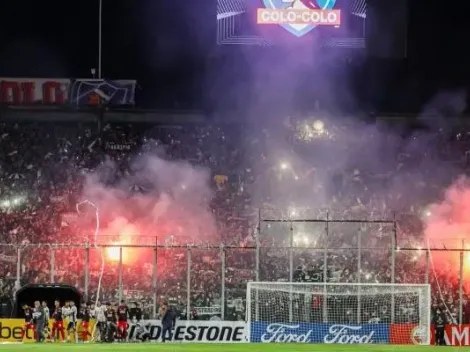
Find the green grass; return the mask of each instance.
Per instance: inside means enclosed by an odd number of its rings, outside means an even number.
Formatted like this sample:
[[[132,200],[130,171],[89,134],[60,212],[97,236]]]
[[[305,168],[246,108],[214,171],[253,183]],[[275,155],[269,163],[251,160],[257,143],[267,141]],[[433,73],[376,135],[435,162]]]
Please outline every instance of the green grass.
[[[56,352],[85,351],[94,352],[118,352],[122,351],[137,352],[148,352],[152,351],[163,352],[305,352],[367,352],[379,352],[383,351],[404,352],[426,352],[439,347],[429,346],[403,346],[381,345],[346,345],[306,344],[190,344],[186,343],[182,344],[162,344],[157,344],[50,344],[6,344],[0,345],[0,352],[6,351],[19,352],[25,351],[43,352],[47,352],[51,351]],[[462,351],[466,350],[456,347],[445,347],[445,351]]]

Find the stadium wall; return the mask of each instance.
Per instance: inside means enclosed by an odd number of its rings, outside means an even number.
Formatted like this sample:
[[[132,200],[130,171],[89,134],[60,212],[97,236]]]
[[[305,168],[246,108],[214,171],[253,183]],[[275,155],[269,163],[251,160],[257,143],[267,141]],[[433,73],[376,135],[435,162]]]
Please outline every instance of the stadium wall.
[[[353,325],[310,323],[288,324],[268,324],[260,322],[254,322],[251,327],[251,342],[268,343],[297,342],[309,343],[368,344],[372,343],[379,344],[411,345],[420,343],[419,338],[418,327],[413,324],[375,324]],[[248,334],[246,322],[220,321],[182,321],[177,321],[174,333],[174,340],[179,342],[196,343],[244,343],[248,341]],[[447,325],[445,337],[448,346],[470,346],[470,324],[463,325]],[[0,319],[0,342],[14,342],[19,340],[24,323],[23,319]],[[156,320],[145,320],[140,323],[150,334],[150,341],[155,342],[161,341],[161,322]],[[135,339],[137,331],[136,325],[131,323],[129,327],[129,340]],[[29,331],[22,342],[29,343],[34,342],[33,332]],[[78,325],[80,333],[81,326],[80,320]],[[334,331],[341,333],[335,335]],[[431,330],[431,336],[435,335]],[[434,339],[430,342],[434,345]]]
[[[22,329],[23,329],[25,323],[23,319],[0,319],[0,343],[9,342],[17,342],[21,340]],[[28,330],[22,342],[29,343],[35,342],[33,332],[32,330]],[[81,320],[78,320],[77,329],[79,335],[81,338],[82,327]],[[91,321],[89,325],[89,331],[91,332],[94,327],[94,321]],[[52,331],[52,319],[49,322],[49,330]]]
[[[246,331],[246,322],[220,321],[186,321],[182,320],[177,322],[174,331],[174,340],[183,342],[196,343],[242,343],[247,342]],[[22,329],[24,325],[24,320],[20,319],[0,319],[0,342],[14,342],[20,340]],[[161,322],[156,320],[145,320],[140,323],[149,333],[151,342],[157,342],[161,341]],[[129,340],[134,340],[138,331],[136,324],[129,323]],[[22,342],[26,343],[34,342],[33,332],[29,330]],[[81,337],[81,322],[79,319],[78,324],[78,336]],[[90,331],[93,329],[94,323],[90,326]],[[50,323],[50,330],[52,327],[52,323]]]
[[[287,342],[294,343],[339,344],[381,344],[404,345],[421,344],[421,335],[418,325],[412,324],[366,324],[362,325],[350,324],[299,323],[295,324],[289,323],[277,323],[253,322],[251,326],[250,337],[251,342],[270,343],[283,343]],[[458,346],[470,346],[470,325],[448,325],[446,328],[445,337],[447,345]],[[431,327],[431,344],[435,344],[434,335],[434,327]]]

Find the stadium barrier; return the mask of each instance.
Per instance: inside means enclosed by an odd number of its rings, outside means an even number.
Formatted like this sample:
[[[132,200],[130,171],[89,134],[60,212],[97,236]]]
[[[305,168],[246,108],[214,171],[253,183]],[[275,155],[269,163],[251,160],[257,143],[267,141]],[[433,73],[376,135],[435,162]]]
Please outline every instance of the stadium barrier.
[[[246,323],[242,321],[235,322],[233,321],[194,321],[178,320],[173,332],[173,340],[181,342],[202,343],[242,343],[247,342]],[[161,341],[161,322],[158,320],[147,320],[139,324],[149,332],[150,340],[154,342]],[[131,323],[129,327],[129,339],[135,339],[137,333],[138,326]]]
[[[348,324],[301,323],[294,324],[290,323],[275,323],[253,322],[251,326],[250,337],[250,342],[271,343],[284,343],[288,342],[299,343],[347,344],[391,344],[396,345],[417,344],[421,343],[420,338],[419,327],[414,324],[366,324],[362,325]],[[470,325],[448,325],[445,333],[445,337],[447,345],[456,346],[470,346]],[[434,335],[434,328],[431,326],[431,344],[435,344]]]
[[[400,246],[400,250],[395,250],[396,220],[386,217],[379,222],[389,224],[380,231],[380,238],[375,238],[376,232],[371,224],[376,224],[377,219],[367,220],[344,219],[333,213],[309,214],[304,221],[297,212],[294,219],[276,213],[267,221],[260,209],[260,229],[254,245],[226,246],[215,245],[185,246],[166,244],[156,244],[157,238],[153,236],[139,236],[138,243],[128,243],[113,247],[114,239],[103,235],[98,245],[57,243],[25,244],[0,243],[0,263],[16,269],[16,274],[6,279],[20,289],[22,280],[27,280],[26,274],[38,266],[36,258],[40,258],[47,274],[42,276],[39,284],[53,283],[67,276],[67,281],[79,283],[85,297],[96,296],[99,279],[102,250],[106,255],[108,271],[101,287],[102,292],[113,292],[117,289],[118,300],[125,298],[132,301],[149,301],[149,317],[156,318],[160,299],[166,297],[178,303],[180,311],[192,312],[196,310],[199,315],[214,315],[224,320],[233,315],[244,315],[243,301],[246,296],[244,281],[293,281],[299,264],[312,261],[323,263],[323,268],[308,274],[308,281],[314,283],[330,282],[339,284],[350,279],[342,276],[342,270],[328,272],[327,268],[338,261],[334,257],[339,253],[348,258],[348,276],[356,277],[358,284],[376,283],[391,284],[402,282],[421,284],[432,282],[432,271],[428,270],[431,266],[432,252],[442,250],[433,246],[430,251],[424,251],[421,247],[411,248]],[[217,307],[200,307],[195,301],[191,282],[204,280],[201,275],[209,271],[215,285],[212,292],[220,295],[222,303]],[[463,280],[459,280],[457,318],[461,323],[469,320],[464,304]],[[334,230],[336,226],[346,227],[353,229],[360,227],[361,231],[353,231],[357,236],[346,236],[352,243],[343,243],[336,240],[335,234],[344,232]],[[186,282],[174,292],[167,291],[174,283],[166,268],[173,268],[178,277],[184,277]],[[452,241],[446,248],[463,259],[466,250]],[[77,213],[68,213],[63,215],[62,221],[67,224],[76,220]],[[278,268],[284,266],[289,269],[281,273],[260,268]],[[414,262],[415,269],[412,274],[401,269]],[[69,259],[72,255],[79,270],[71,270]],[[461,264],[460,269],[455,272],[455,277],[464,277]],[[293,222],[306,229],[304,233],[292,226]],[[332,239],[321,243],[317,242],[317,238]],[[397,313],[394,322],[403,321]],[[389,311],[395,311],[391,299]],[[394,263],[389,267],[384,267],[382,263]],[[372,260],[378,257],[383,258],[378,263]],[[158,282],[156,287],[147,284]]]
[[[420,344],[418,326],[414,324],[372,324],[358,325],[311,323],[300,323],[296,324],[286,323],[277,323],[271,324],[260,322],[253,322],[251,328],[251,342],[270,343],[296,342],[301,343],[346,344],[375,344],[410,345],[412,344]],[[248,341],[248,334],[245,322],[222,321],[186,321],[182,320],[176,322],[173,337],[175,341],[193,343],[243,343]],[[463,325],[447,325],[445,333],[445,339],[448,346],[470,346],[470,324]],[[161,342],[161,322],[157,320],[145,320],[138,324],[129,323],[129,340],[135,340],[138,333],[144,329],[149,333],[150,342]],[[20,339],[24,323],[23,319],[0,319],[0,342],[14,342]],[[33,332],[29,330],[22,342],[28,343],[34,342]],[[78,325],[78,335],[80,340],[81,325],[79,320]],[[431,328],[432,344],[434,344],[433,328]],[[90,325],[90,332],[93,328],[93,321]]]
[[[295,324],[287,323],[275,323],[253,322],[251,328],[251,342],[274,343],[290,342],[293,343],[310,343],[339,344],[388,344],[390,339],[390,325],[386,324],[374,324],[358,325],[311,323],[299,323]]]
[[[0,342],[16,342],[21,340],[22,331],[25,323],[23,319],[0,319]],[[22,342],[27,343],[31,343],[35,342],[33,330],[28,330],[23,339]],[[77,328],[79,340],[81,340],[82,325],[79,319],[77,323]],[[94,327],[94,321],[90,321],[89,328],[90,333]],[[49,322],[49,331],[52,331],[52,319]],[[63,326],[67,327],[67,320]],[[68,335],[67,331],[65,331],[66,338]]]
[[[185,321],[181,320],[176,322],[175,328],[173,332],[174,341],[197,343],[242,343],[247,342],[246,329],[246,322],[220,321]],[[24,324],[24,320],[20,319],[0,319],[0,342],[14,342],[20,340]],[[157,342],[161,341],[161,322],[156,320],[144,320],[139,325],[131,323],[129,324],[128,335],[129,340],[135,340],[138,333],[145,329],[149,334],[150,342]],[[28,331],[23,340],[26,343],[34,341],[33,331]],[[81,338],[81,322],[78,320],[78,333],[79,341]],[[92,331],[93,325],[91,322],[89,330]],[[50,330],[52,327],[52,323],[50,323]]]
[[[390,344],[415,344],[421,342],[415,337],[421,334],[416,333],[418,328],[415,324],[392,324],[390,332]],[[445,341],[448,346],[470,346],[470,324],[464,324],[462,325],[447,325],[445,331]],[[434,328],[432,326],[431,341],[431,345],[435,344],[434,334],[433,332]]]

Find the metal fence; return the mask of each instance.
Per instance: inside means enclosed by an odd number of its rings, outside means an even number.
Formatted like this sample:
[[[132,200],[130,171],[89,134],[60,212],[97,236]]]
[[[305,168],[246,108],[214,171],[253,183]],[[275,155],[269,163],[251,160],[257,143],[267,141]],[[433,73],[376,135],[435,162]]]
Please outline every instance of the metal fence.
[[[283,220],[278,218],[261,220],[253,241],[245,246],[185,246],[150,244],[93,245],[55,244],[1,244],[1,260],[8,277],[19,287],[26,283],[65,283],[74,285],[82,291],[89,300],[95,300],[100,286],[99,300],[115,300],[123,298],[142,301],[150,316],[155,315],[160,298],[172,299],[189,318],[195,310],[200,317],[218,316],[222,319],[235,320],[243,318],[245,311],[244,304],[247,281],[292,281],[296,279],[296,271],[300,266],[307,274],[305,280],[320,282],[379,283],[423,283],[440,284],[441,290],[449,294],[449,277],[453,280],[454,299],[458,299],[458,316],[461,323],[463,318],[464,286],[464,267],[467,251],[464,244],[459,248],[429,250],[416,247],[400,246],[396,220],[315,220],[295,219]],[[435,262],[443,263],[441,256],[449,263],[449,276],[435,279]]]

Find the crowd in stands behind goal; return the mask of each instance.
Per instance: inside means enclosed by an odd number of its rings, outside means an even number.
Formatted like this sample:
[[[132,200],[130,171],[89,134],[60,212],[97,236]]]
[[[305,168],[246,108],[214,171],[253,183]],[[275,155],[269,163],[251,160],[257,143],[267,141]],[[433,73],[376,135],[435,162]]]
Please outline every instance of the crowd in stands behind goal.
[[[416,162],[420,158],[437,158],[465,174],[470,140],[457,132],[451,143],[435,133],[433,143],[423,142],[428,150],[424,157],[421,147],[416,155],[386,146],[387,140],[391,146],[397,137],[375,129],[363,129],[368,132],[361,138],[378,146],[377,140],[384,140],[384,153],[387,161],[368,170],[365,164],[350,165],[342,170],[330,170],[324,159],[311,152],[335,148],[349,149],[347,135],[360,133],[361,126],[345,127],[337,122],[314,126],[312,132],[299,129],[297,121],[290,121],[282,131],[253,130],[241,125],[224,125],[156,126],[145,124],[106,124],[101,134],[93,123],[14,123],[4,122],[0,124],[0,234],[2,243],[20,244],[47,243],[77,243],[81,231],[67,221],[67,214],[76,213],[75,205],[80,199],[84,176],[110,160],[116,164],[116,179],[130,171],[128,162],[138,154],[154,148],[164,149],[166,159],[183,160],[210,170],[213,192],[211,206],[222,243],[237,247],[226,250],[226,320],[245,320],[246,281],[255,280],[255,251],[249,248],[254,244],[258,223],[258,208],[275,209],[298,204],[298,209],[308,206],[307,199],[322,199],[322,204],[315,204],[310,208],[333,209],[343,218],[366,218],[371,214],[398,213],[400,235],[410,243],[419,243],[423,229],[420,219],[424,204],[432,200],[453,175],[433,172],[433,179],[429,179],[430,169],[417,169]],[[220,311],[202,308],[221,307],[220,287],[221,273],[220,250],[201,250],[193,252],[191,274],[191,312],[185,312],[186,294],[186,261],[181,259],[185,252],[168,248],[158,255],[160,259],[170,261],[173,265],[159,267],[158,294],[177,306],[182,315],[189,315],[194,319],[216,319]],[[359,279],[364,283],[390,283],[391,275],[389,256],[372,251],[364,251],[361,260],[361,272],[357,273],[357,251],[353,250],[355,234],[360,230],[368,234],[370,248],[389,240],[390,231],[380,225],[350,227],[346,224],[332,229],[333,246],[344,249],[328,253],[329,281],[354,283]],[[275,248],[281,229],[267,225],[263,232],[273,234],[261,237],[260,276],[261,281],[288,281],[288,251]],[[430,275],[433,305],[440,305],[443,298],[454,318],[458,320],[459,294],[456,268],[438,267],[436,276]],[[55,282],[72,284],[83,290],[83,248],[66,248],[55,251]],[[49,282],[51,272],[48,248],[26,247],[21,265],[21,284]],[[318,228],[304,226],[295,237],[295,268],[301,271],[318,273],[323,271],[323,252],[305,249],[315,240],[313,235]],[[125,269],[124,291],[126,298],[142,302],[145,314],[150,317],[152,310],[152,280],[139,280],[152,269],[144,265]],[[425,283],[424,253],[410,251],[396,254],[395,283]],[[0,294],[2,302],[13,299],[16,276],[16,251],[3,245],[0,249]],[[101,301],[117,301],[117,265],[108,264],[102,280]],[[405,181],[410,174],[411,191],[405,192],[386,183],[399,177]],[[99,270],[91,267],[89,285],[90,299],[95,299]],[[465,287],[463,323],[470,323],[470,305],[467,301],[469,287]],[[399,305],[404,322],[416,313],[409,310],[410,301]],[[382,307],[372,304],[367,319],[381,319]],[[284,147],[282,151],[271,148],[280,138]],[[436,278],[440,285],[443,297],[437,292]],[[322,175],[334,174],[327,183]],[[320,128],[328,128],[328,133],[317,133]],[[391,192],[383,192],[384,184]]]

